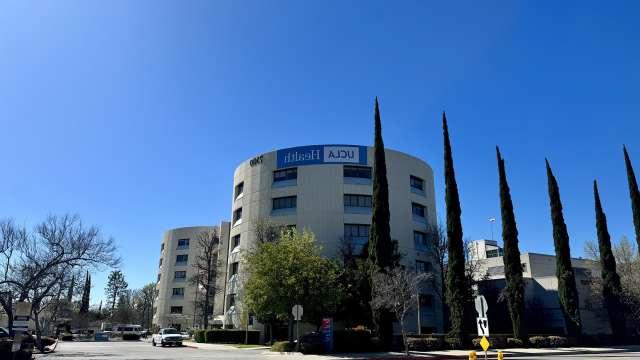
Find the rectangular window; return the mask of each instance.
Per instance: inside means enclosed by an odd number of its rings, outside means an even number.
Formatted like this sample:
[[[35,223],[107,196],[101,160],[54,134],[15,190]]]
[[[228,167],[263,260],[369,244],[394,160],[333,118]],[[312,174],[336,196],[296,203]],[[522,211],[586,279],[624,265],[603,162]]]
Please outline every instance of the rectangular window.
[[[186,271],[175,271],[174,275],[174,279],[177,280],[185,280],[186,278]]]
[[[161,278],[161,274],[158,274],[157,277],[157,282],[159,282]]]
[[[277,182],[297,179],[297,168],[289,168],[287,169],[277,170],[273,172],[273,183]]]
[[[417,217],[425,218],[426,216],[425,206],[422,205],[417,203],[412,203],[412,214]]]
[[[182,314],[183,308],[182,306],[171,306],[170,309],[170,313],[173,314]]]
[[[179,239],[178,242],[177,249],[187,249],[189,248],[189,244],[190,240],[188,239]]]
[[[344,177],[349,178],[358,178],[371,179],[372,177],[372,171],[371,167],[359,166],[349,166],[345,165],[343,169],[343,173]]]
[[[188,255],[186,254],[182,254],[184,255],[177,255],[176,258],[176,263],[179,264],[186,264],[188,261]]]
[[[503,249],[501,248],[496,248],[498,249],[487,250],[486,253],[486,257],[489,258],[498,257],[503,256]]]
[[[348,194],[344,194],[344,207],[351,207],[372,208],[372,196],[368,195]]]
[[[429,250],[430,245],[428,241],[427,234],[423,232],[417,231],[413,232],[414,236],[414,240],[415,248],[418,251],[423,251],[425,252]]]
[[[162,266],[163,259],[161,257],[159,260],[159,266]]]
[[[424,191],[424,180],[415,176],[410,175],[410,187],[413,189],[420,191]]]
[[[233,262],[231,265],[230,272],[230,276],[236,275],[238,272],[239,263],[237,262]]]
[[[184,296],[184,288],[173,288],[172,291],[172,296],[181,297],[179,296]]]
[[[233,223],[235,223],[240,220],[241,220],[242,216],[242,207],[241,207],[237,209],[236,209],[233,214]]]
[[[370,225],[366,224],[344,224],[344,238],[346,242],[356,247],[355,251],[356,250],[359,252],[368,242]]]
[[[240,234],[239,234],[232,237],[232,250],[240,245]]]
[[[432,262],[421,261],[417,260],[419,261],[416,261],[416,272],[419,273],[429,273],[433,271],[433,267],[431,263]]]
[[[244,186],[244,182],[241,182],[235,186],[234,193],[234,199],[238,198],[242,193],[243,195]]]
[[[272,201],[272,210],[289,209],[295,209],[297,205],[297,197],[295,196],[286,196],[288,197],[283,197],[273,198]]]
[[[161,246],[161,253],[164,249],[164,243],[162,243]]]

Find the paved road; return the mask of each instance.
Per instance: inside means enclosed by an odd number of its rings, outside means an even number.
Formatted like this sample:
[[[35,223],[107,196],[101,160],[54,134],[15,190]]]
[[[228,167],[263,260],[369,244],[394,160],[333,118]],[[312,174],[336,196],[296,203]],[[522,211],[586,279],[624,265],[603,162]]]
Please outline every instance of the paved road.
[[[37,360],[82,360],[86,359],[105,360],[170,360],[236,359],[299,360],[360,359],[372,358],[372,355],[345,355],[323,356],[273,353],[265,349],[239,349],[229,346],[209,344],[197,344],[200,348],[190,346],[176,347],[152,347],[148,342],[61,342],[58,347],[56,353],[35,356]],[[604,359],[608,360],[617,359],[627,360],[634,359],[640,359],[640,346],[631,347],[604,349],[583,348],[579,349],[533,349],[513,350],[505,352],[505,359],[527,360],[531,359],[588,360]],[[426,358],[437,359],[468,359],[468,351],[450,351],[448,352],[436,352],[425,354]],[[389,354],[377,354],[374,358],[381,360],[402,358]],[[484,359],[483,353],[478,352],[478,360]],[[490,353],[489,359],[496,359],[495,353]]]

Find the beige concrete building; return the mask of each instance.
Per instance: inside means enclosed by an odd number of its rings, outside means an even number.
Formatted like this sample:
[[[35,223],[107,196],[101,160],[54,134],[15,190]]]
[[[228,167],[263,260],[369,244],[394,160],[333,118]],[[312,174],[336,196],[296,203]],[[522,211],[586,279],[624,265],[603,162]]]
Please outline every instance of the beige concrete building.
[[[224,295],[225,312],[232,310],[235,304],[241,301],[238,280],[244,271],[241,261],[242,250],[250,248],[256,241],[255,226],[257,221],[266,220],[273,223],[294,227],[299,230],[308,229],[314,232],[327,257],[338,257],[341,242],[346,241],[361,249],[367,242],[371,220],[373,147],[346,145],[315,145],[283,149],[262,154],[241,163],[234,172],[232,207],[226,289]],[[397,240],[404,264],[420,271],[434,271],[425,232],[428,224],[436,224],[433,171],[426,163],[416,157],[393,150],[386,149],[386,158],[389,189],[391,238]],[[424,331],[442,331],[441,307],[433,290],[425,287],[421,301],[421,326]],[[414,316],[409,326],[416,330],[417,322]]]
[[[565,325],[558,298],[558,280],[556,276],[556,264],[554,255],[531,253],[521,253],[521,260],[525,285],[525,296],[527,320],[530,333],[552,333],[556,334],[565,332]],[[489,321],[491,331],[495,333],[511,333],[511,325],[506,303],[497,301],[499,294],[506,285],[503,260],[503,250],[495,240],[476,240],[469,245],[469,258],[473,261],[477,261],[479,265],[475,278],[484,280],[479,284],[479,292],[483,294],[487,300],[489,307]],[[571,258],[576,280],[576,285],[579,295],[579,306],[581,319],[583,323],[583,334],[597,334],[610,333],[608,318],[600,297],[591,292],[592,276],[599,276],[599,266],[597,262],[585,259]]]
[[[219,264],[226,264],[226,251],[228,244],[229,222],[223,222],[218,226],[198,226],[177,228],[169,230],[164,233],[160,249],[160,255],[158,267],[157,284],[158,295],[154,304],[154,311],[153,324],[159,327],[173,327],[179,329],[185,329],[199,326],[201,315],[195,313],[195,303],[199,296],[203,296],[189,280],[194,274],[193,266],[200,252],[198,244],[198,235],[204,231],[217,231],[220,237],[220,244],[219,249],[225,249],[219,252]],[[224,268],[222,265],[218,283],[220,288],[224,288]],[[222,313],[222,303],[217,304],[214,299],[214,313]]]

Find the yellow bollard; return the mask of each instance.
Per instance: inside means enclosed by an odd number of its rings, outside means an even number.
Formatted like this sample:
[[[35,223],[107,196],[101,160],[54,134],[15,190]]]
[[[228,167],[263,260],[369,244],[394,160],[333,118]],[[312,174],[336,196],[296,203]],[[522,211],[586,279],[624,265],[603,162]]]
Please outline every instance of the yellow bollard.
[[[504,360],[504,354],[500,351],[498,351],[497,358],[499,360]]]
[[[471,351],[469,354],[469,360],[476,360],[476,353],[475,351]]]

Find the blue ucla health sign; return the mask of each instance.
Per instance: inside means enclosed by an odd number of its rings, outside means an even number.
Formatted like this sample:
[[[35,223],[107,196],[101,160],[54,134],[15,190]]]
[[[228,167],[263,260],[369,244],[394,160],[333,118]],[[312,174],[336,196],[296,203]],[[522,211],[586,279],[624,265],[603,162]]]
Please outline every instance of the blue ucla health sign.
[[[346,163],[367,165],[367,146],[341,145],[313,145],[311,146],[306,146],[283,149],[277,151],[277,168],[282,168],[318,164],[333,164]]]

